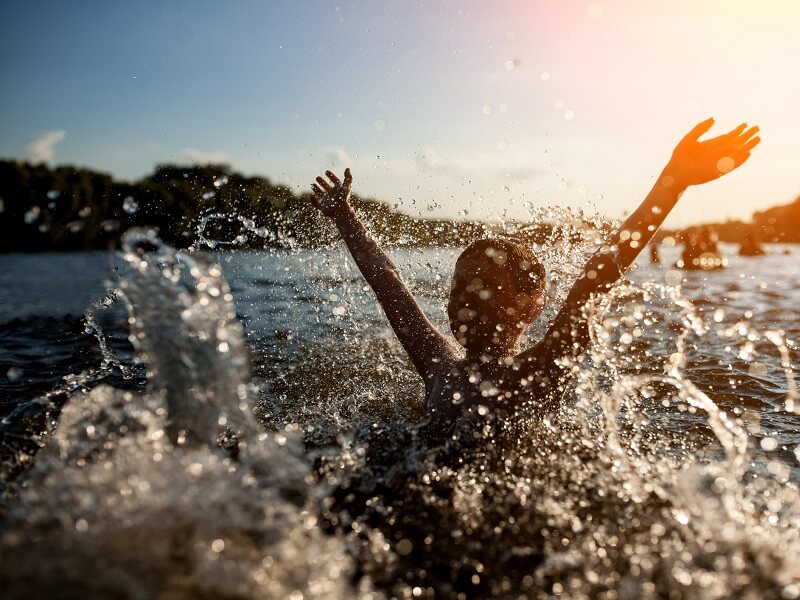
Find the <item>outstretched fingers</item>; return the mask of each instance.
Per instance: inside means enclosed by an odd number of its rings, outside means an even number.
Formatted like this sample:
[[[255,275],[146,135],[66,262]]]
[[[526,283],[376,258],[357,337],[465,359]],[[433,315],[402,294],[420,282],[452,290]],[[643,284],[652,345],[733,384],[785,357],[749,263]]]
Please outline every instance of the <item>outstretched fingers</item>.
[[[743,123],[738,126],[729,132],[721,136],[720,137],[728,141],[735,139],[746,129],[747,125],[746,123]]]
[[[333,188],[323,177],[319,176],[317,178],[316,176],[316,181],[319,185],[321,188],[325,190],[325,192],[331,192]]]
[[[736,142],[737,147],[743,147],[755,138],[753,137],[760,131],[758,127],[756,126],[750,128],[739,136],[737,137]]]
[[[348,191],[350,190],[352,186],[353,178],[349,167],[345,169],[344,178],[344,186]]]
[[[697,141],[699,137],[705,133],[713,126],[714,122],[714,118],[713,117],[701,122],[696,125],[684,138],[684,140],[688,140]]]
[[[311,189],[312,187],[312,191],[311,202],[316,208],[320,209],[321,207],[320,201],[324,194],[320,188],[316,184],[312,184]]]
[[[327,170],[325,173],[334,186],[338,186],[341,182],[337,176],[331,171]]]
[[[756,146],[760,143],[761,139],[758,135],[749,140],[741,146],[740,150],[748,153]]]

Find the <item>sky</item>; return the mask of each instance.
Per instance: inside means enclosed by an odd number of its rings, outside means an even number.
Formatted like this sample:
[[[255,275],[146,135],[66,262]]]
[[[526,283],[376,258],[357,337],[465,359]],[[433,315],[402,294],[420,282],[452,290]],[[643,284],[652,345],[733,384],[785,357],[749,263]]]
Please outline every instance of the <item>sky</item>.
[[[523,219],[541,206],[571,206],[617,218],[634,209],[650,188],[678,140],[697,122],[713,115],[718,133],[744,122],[760,125],[762,142],[746,165],[720,180],[688,191],[667,225],[750,217],[751,212],[791,201],[800,194],[800,6],[797,0],[611,0],[401,1],[290,1],[278,0],[127,2],[85,0],[52,2],[29,0],[0,6],[0,157],[91,167],[130,181],[149,173],[157,163],[225,162],[237,170],[305,190],[325,168],[353,168],[356,192],[389,202],[412,215]]]

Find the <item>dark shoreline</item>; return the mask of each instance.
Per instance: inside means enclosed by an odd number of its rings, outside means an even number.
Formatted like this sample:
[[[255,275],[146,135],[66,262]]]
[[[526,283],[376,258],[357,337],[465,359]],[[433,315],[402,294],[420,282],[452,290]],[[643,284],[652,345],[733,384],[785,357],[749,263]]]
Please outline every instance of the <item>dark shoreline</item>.
[[[191,166],[160,165],[149,175],[134,183],[115,181],[109,174],[72,166],[49,167],[5,160],[0,165],[0,254],[13,253],[63,252],[119,249],[122,233],[132,227],[155,227],[164,241],[177,249],[199,245],[221,251],[228,243],[242,249],[311,249],[328,247],[338,239],[337,231],[312,206],[309,193],[297,194],[288,188],[272,184],[268,178],[243,176],[226,165]],[[497,223],[411,217],[376,199],[353,197],[353,206],[373,233],[385,247],[462,246],[479,237],[501,232],[536,245],[552,239],[559,229],[550,223],[510,222],[498,229]],[[800,243],[800,196],[793,203],[754,213],[752,222],[734,221],[710,223],[660,233],[657,240],[672,235],[680,240],[703,227],[711,227],[722,242],[741,243],[749,238],[759,242]],[[221,244],[217,247],[207,244],[206,240]]]

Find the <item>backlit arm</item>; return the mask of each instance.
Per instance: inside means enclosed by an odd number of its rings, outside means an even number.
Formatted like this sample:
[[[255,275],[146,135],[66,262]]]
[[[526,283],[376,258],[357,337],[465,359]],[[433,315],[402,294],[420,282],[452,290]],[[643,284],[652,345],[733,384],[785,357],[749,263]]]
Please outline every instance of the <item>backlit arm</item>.
[[[430,322],[401,278],[398,269],[367,231],[350,205],[349,200],[352,177],[348,168],[343,183],[330,171],[326,172],[330,182],[318,176],[316,184],[312,186],[314,193],[313,201],[320,210],[334,221],[359,269],[373,290],[395,333],[417,370],[426,382],[443,361],[456,355],[452,346]]]

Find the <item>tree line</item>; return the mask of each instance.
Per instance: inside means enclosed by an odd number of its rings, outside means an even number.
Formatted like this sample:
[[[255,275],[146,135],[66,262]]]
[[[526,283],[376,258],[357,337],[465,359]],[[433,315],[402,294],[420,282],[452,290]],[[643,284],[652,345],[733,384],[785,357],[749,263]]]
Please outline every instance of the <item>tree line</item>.
[[[132,227],[157,227],[163,240],[175,247],[226,248],[311,248],[327,246],[339,237],[333,226],[312,206],[309,193],[297,193],[264,177],[247,177],[224,165],[185,166],[164,164],[156,167],[152,173],[133,183],[117,181],[107,174],[72,166],[55,167],[5,160],[0,162],[0,252],[59,251],[118,248],[123,232]],[[354,196],[353,205],[374,235],[389,246],[461,246],[491,231],[493,227],[481,222],[414,218],[373,199]],[[763,241],[800,242],[800,197],[792,203],[756,213],[751,224],[738,221],[711,224],[725,241],[738,242],[750,232]],[[580,236],[581,227],[558,228],[548,223],[508,224],[502,231],[538,244],[562,235]],[[597,223],[583,222],[584,227],[598,227]]]
[[[133,183],[116,181],[110,175],[83,168],[64,166],[53,168],[14,161],[0,161],[0,252],[58,251],[117,248],[122,233],[130,227],[143,226],[156,227],[167,244],[183,248],[199,244],[204,247],[277,248],[326,246],[338,237],[334,229],[311,204],[309,193],[298,194],[263,177],[247,177],[234,171],[227,165],[184,166],[159,164],[152,173]],[[457,245],[483,234],[485,225],[475,222],[412,218],[376,200],[355,196],[352,204],[374,233],[387,245]]]

